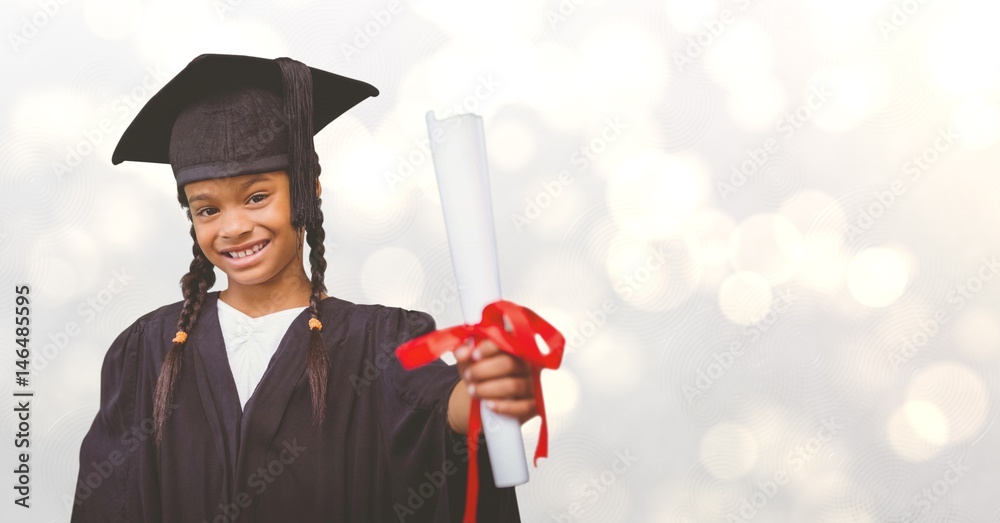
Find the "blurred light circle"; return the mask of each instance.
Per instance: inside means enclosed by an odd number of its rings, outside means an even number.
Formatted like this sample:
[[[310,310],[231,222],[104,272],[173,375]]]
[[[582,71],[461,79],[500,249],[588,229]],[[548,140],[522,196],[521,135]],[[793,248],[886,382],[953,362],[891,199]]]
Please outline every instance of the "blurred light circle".
[[[737,20],[731,25],[727,25],[717,39],[709,44],[704,61],[710,75],[718,82],[730,90],[740,89],[744,84],[760,84],[763,79],[771,75],[775,62],[775,47],[770,34],[758,24],[745,20]]]
[[[935,405],[939,409],[945,420],[943,432],[947,437],[947,444],[962,443],[977,435],[986,419],[988,411],[988,392],[985,384],[980,375],[965,365],[953,362],[943,362],[933,364],[923,369],[912,379],[908,388],[908,398],[913,402],[921,402]]]
[[[718,15],[719,9],[717,0],[667,0],[666,5],[667,17],[671,25],[681,33],[692,34],[706,31],[706,26],[712,18]]]
[[[954,132],[958,141],[967,148],[973,150],[982,150],[987,149],[994,145],[1000,136],[1000,108],[991,100],[980,98],[974,98],[963,101],[956,109],[952,117],[952,121]]]
[[[640,350],[644,343],[642,338],[629,332],[605,327],[597,332],[582,351],[574,357],[581,369],[587,373],[585,381],[597,393],[616,394],[639,386],[635,378],[643,372]]]
[[[141,10],[139,3],[133,0],[88,0],[84,5],[84,16],[87,26],[95,35],[108,40],[118,40],[130,35],[135,31],[140,20]]]
[[[472,4],[455,0],[425,0],[405,5],[427,21],[432,21],[437,26],[458,38],[467,38],[471,41],[509,38],[513,36],[529,36],[542,29],[547,19],[542,10],[546,4],[523,0],[501,3]]]
[[[801,235],[795,226],[787,219],[779,214],[769,213],[760,213],[749,217],[738,225],[732,236],[729,247],[730,257],[735,268],[742,271],[751,271],[762,275],[773,284],[788,282],[795,275],[801,262],[803,245]]]
[[[815,73],[809,82],[809,87],[803,94],[803,106],[809,108],[809,118],[815,126],[830,132],[846,132],[852,130],[864,121],[873,113],[881,109],[887,102],[890,82],[886,70],[876,62],[867,62],[830,66]]]
[[[626,302],[635,307],[649,311],[671,310],[687,301],[699,283],[703,268],[701,263],[697,239],[689,234],[664,240],[649,241],[626,234],[617,234],[612,238],[607,250],[606,270],[615,292]]]
[[[915,462],[924,461],[936,455],[947,441],[948,435],[947,417],[935,404],[923,401],[908,401],[891,414],[887,424],[886,432],[890,446],[897,455],[906,460]]]
[[[82,148],[79,144],[85,142],[91,151],[90,155],[95,155],[93,144],[85,133],[96,128],[99,121],[93,121],[96,107],[77,91],[66,89],[56,89],[44,90],[34,89],[9,105],[11,113],[9,122],[12,128],[35,129],[43,132],[45,136],[54,141],[66,142],[66,154],[75,147]],[[107,136],[101,135],[103,141]]]
[[[689,154],[672,156],[653,149],[636,153],[625,159],[609,175],[607,197],[613,218],[620,228],[634,236],[653,239],[668,237],[675,233],[688,216],[695,211],[704,200],[708,191],[708,169],[701,157]]]
[[[995,311],[978,308],[970,308],[960,315],[955,326],[958,349],[968,355],[978,359],[990,359],[1000,355],[1000,323],[996,321],[997,315]]]
[[[734,221],[728,214],[716,209],[703,209],[694,215],[689,222],[688,230],[692,232],[697,238],[701,249],[701,259],[706,265],[719,266],[725,264],[728,260],[729,242],[735,227]]]
[[[605,22],[594,26],[578,49],[579,67],[588,72],[587,81],[577,86],[587,96],[591,109],[598,107],[635,109],[641,111],[656,104],[665,93],[668,81],[668,68],[669,60],[658,37],[644,30],[641,25]]]
[[[740,325],[749,325],[758,321],[763,318],[770,308],[772,303],[772,288],[768,280],[759,274],[747,271],[742,271],[731,275],[725,279],[719,289],[719,306],[724,315],[731,321]]]
[[[575,409],[579,396],[579,384],[574,374],[570,369],[562,368],[556,372],[546,371],[541,373],[542,385],[545,395],[545,406],[548,413],[554,415],[566,415]]]
[[[950,16],[938,22],[927,43],[927,58],[934,77],[941,88],[955,99],[960,100],[969,95],[979,94],[993,96],[1000,85],[1000,68],[997,63],[996,49],[1000,48],[1000,32],[996,31],[995,22],[1000,16],[1000,5],[995,2],[975,2],[958,6]]]
[[[818,233],[807,236],[803,241],[803,252],[802,265],[798,274],[798,279],[810,287],[819,291],[830,294],[834,293],[843,287],[845,280],[848,261],[844,253],[842,238],[836,235]]]
[[[847,271],[847,281],[849,292],[859,302],[868,307],[884,307],[893,303],[903,294],[909,282],[910,272],[907,261],[902,254],[895,249],[880,247],[874,247],[859,252],[849,263]]]
[[[527,163],[535,153],[536,145],[539,141],[533,129],[529,126],[520,121],[508,118],[497,121],[486,130],[487,149],[490,153],[489,160],[491,167],[513,170],[517,170],[527,167]]]
[[[749,131],[767,131],[771,130],[786,108],[788,103],[788,98],[783,84],[776,78],[772,76],[750,78],[747,82],[738,84],[731,89],[728,98],[728,108],[734,122],[741,127]]]

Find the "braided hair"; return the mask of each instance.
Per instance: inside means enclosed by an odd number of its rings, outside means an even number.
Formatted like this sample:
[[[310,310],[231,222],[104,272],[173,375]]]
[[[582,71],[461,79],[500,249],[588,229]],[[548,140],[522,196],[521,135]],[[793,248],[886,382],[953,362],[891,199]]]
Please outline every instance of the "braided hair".
[[[325,272],[327,265],[325,258],[323,215],[320,198],[316,197],[315,220],[306,225],[306,241],[310,247],[311,291],[309,307],[311,319],[310,323],[311,327],[314,320],[318,325],[319,310],[322,294],[326,292],[325,279]],[[307,371],[311,393],[314,425],[321,425],[325,417],[326,394],[330,362],[324,345],[320,328],[311,329],[309,347],[307,353]],[[317,160],[314,166],[317,178],[321,170]]]
[[[163,362],[153,395],[154,403],[153,416],[155,445],[160,445],[166,420],[168,416],[167,406],[171,404],[173,389],[181,370],[182,352],[188,333],[197,322],[208,289],[212,287],[216,280],[213,266],[199,246],[186,193],[181,186],[178,190],[178,200],[192,224],[190,234],[193,240],[193,258],[188,271],[180,280],[184,300],[177,326],[177,335]],[[306,358],[314,426],[322,425],[325,418],[326,396],[330,362],[323,340],[319,319],[322,294],[326,292],[325,279],[326,264],[324,243],[323,214],[321,208],[321,199],[316,197],[316,219],[305,225],[306,241],[310,245],[311,289],[308,309],[309,313],[310,338]],[[321,169],[317,159],[315,166],[317,177]]]

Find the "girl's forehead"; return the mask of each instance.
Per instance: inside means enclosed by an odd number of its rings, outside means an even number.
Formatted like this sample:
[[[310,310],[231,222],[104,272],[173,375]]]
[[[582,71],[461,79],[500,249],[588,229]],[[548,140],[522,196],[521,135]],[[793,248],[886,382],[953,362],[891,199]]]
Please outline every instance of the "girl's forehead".
[[[228,193],[240,193],[258,186],[266,185],[275,187],[276,189],[287,188],[288,177],[286,171],[272,171],[274,172],[256,173],[204,180],[184,184],[184,191],[189,197],[202,194],[208,196],[222,195]]]

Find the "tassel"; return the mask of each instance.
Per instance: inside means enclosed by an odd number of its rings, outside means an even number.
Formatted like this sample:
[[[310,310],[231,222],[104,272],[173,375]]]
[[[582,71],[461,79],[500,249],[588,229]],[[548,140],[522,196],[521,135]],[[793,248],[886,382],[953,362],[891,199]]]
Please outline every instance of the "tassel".
[[[316,171],[316,157],[313,138],[313,91],[312,74],[307,65],[290,58],[283,57],[275,59],[281,70],[286,121],[288,122],[288,171],[291,196],[292,228],[308,227],[316,225],[319,221],[315,182],[318,175]]]

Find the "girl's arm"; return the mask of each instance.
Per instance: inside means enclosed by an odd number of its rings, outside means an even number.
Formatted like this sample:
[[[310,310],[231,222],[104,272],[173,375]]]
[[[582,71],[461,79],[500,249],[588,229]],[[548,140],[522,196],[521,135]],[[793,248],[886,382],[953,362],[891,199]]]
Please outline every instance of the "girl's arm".
[[[501,351],[493,341],[486,339],[474,348],[461,347],[455,351],[458,371],[462,379],[457,383],[450,396],[448,410],[448,419],[453,431],[462,434],[467,434],[471,397],[475,396],[482,400],[487,407],[498,413],[516,418],[522,424],[537,415],[537,406],[533,392],[533,381],[528,364],[516,357]]]

